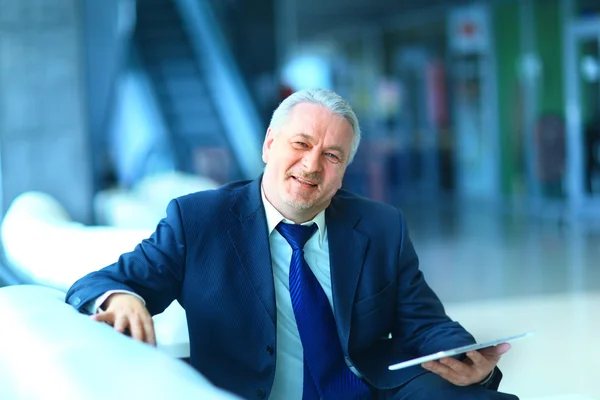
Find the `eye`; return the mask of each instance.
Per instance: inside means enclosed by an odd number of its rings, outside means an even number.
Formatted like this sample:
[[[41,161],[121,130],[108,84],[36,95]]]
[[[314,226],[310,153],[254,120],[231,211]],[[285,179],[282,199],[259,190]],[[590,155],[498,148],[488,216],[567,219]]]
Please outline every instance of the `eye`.
[[[301,148],[306,148],[309,146],[304,142],[295,142],[293,143],[294,147]]]
[[[341,161],[340,160],[340,158],[336,155],[332,153],[325,153],[325,156],[331,160],[337,162]]]

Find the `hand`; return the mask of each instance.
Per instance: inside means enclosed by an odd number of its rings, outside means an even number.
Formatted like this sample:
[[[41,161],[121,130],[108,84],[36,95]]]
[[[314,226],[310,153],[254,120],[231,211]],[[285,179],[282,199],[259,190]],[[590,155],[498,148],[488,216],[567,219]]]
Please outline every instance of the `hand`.
[[[510,350],[511,345],[507,343],[503,343],[498,345],[482,349],[478,351],[471,351],[466,353],[467,358],[461,362],[451,357],[439,359],[439,362],[435,361],[426,362],[421,365],[424,369],[437,374],[448,381],[458,386],[467,386],[481,382],[488,377],[495,367],[503,354]]]
[[[104,322],[114,327],[115,330],[121,333],[129,332],[133,339],[156,346],[156,342],[153,321],[147,309],[141,300],[137,297],[130,294],[122,293],[116,293],[109,296],[102,305],[103,311],[90,317],[93,321]]]

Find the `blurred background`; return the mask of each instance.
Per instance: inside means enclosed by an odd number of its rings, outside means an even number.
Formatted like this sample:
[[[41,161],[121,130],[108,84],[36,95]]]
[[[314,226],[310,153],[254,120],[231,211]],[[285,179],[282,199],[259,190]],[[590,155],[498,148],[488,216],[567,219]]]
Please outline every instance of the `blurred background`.
[[[114,187],[132,187],[145,176],[170,170],[207,177],[219,183],[258,176],[261,170],[260,147],[272,111],[290,91],[317,86],[333,89],[349,100],[360,117],[365,137],[359,156],[348,172],[345,186],[363,195],[395,204],[463,199],[498,203],[534,213],[571,211],[596,214],[600,189],[600,115],[599,18],[600,3],[593,0],[460,1],[372,0],[333,1],[299,0],[55,0],[1,1],[0,99],[3,212],[23,191],[42,190],[57,198],[78,222],[95,223],[92,200],[99,191]]]
[[[3,216],[1,283],[36,282],[65,289],[88,269],[99,269],[152,231],[170,198],[239,179],[253,179],[262,172],[261,146],[272,111],[290,92],[307,87],[326,87],[349,99],[361,122],[364,137],[355,161],[349,168],[343,186],[362,195],[403,208],[426,276],[443,300],[456,305],[486,300],[541,299],[546,295],[595,296],[600,286],[600,79],[600,2],[596,0],[328,0],[0,0],[0,211]],[[589,394],[600,394],[600,386],[588,379]]]
[[[262,167],[259,150],[271,112],[290,91],[315,86],[331,88],[350,100],[360,118],[364,132],[363,146],[345,181],[346,187],[369,197],[396,204],[459,199],[491,201],[536,212],[563,205],[578,213],[592,213],[598,206],[600,149],[598,14],[600,5],[594,0],[462,1],[411,1],[357,0],[348,1],[246,0],[101,0],[1,1],[1,139],[3,212],[20,193],[39,189],[56,197],[78,222],[95,223],[91,199],[100,191],[112,187],[132,187],[145,176],[170,170],[208,177],[219,183],[258,176]]]

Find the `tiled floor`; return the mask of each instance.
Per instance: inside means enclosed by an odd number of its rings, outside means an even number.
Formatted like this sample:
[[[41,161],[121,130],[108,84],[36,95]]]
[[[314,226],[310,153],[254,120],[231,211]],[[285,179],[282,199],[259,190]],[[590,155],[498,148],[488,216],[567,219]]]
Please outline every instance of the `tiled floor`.
[[[458,320],[481,341],[532,330],[536,331],[536,336],[515,343],[513,348],[500,362],[505,375],[501,390],[517,394],[523,399],[544,399],[569,400],[600,399],[600,260],[600,230],[584,225],[562,225],[550,220],[541,221],[508,213],[493,207],[472,205],[458,208],[449,205],[442,207],[405,207],[404,211],[409,223],[414,243],[421,260],[421,267],[428,281],[444,302],[450,315]]]

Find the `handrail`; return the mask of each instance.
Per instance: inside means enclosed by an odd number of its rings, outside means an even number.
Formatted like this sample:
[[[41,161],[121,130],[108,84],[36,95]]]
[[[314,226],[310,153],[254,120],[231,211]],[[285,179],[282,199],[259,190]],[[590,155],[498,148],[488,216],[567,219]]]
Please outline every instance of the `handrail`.
[[[217,21],[210,7],[205,0],[176,0],[175,3],[179,11],[196,57],[197,62],[201,63],[208,77],[206,81],[216,108],[224,127],[230,145],[238,161],[242,175],[247,179],[253,179],[261,173],[263,166],[260,155],[262,144],[260,139],[265,129],[260,121],[259,114],[230,52]]]

